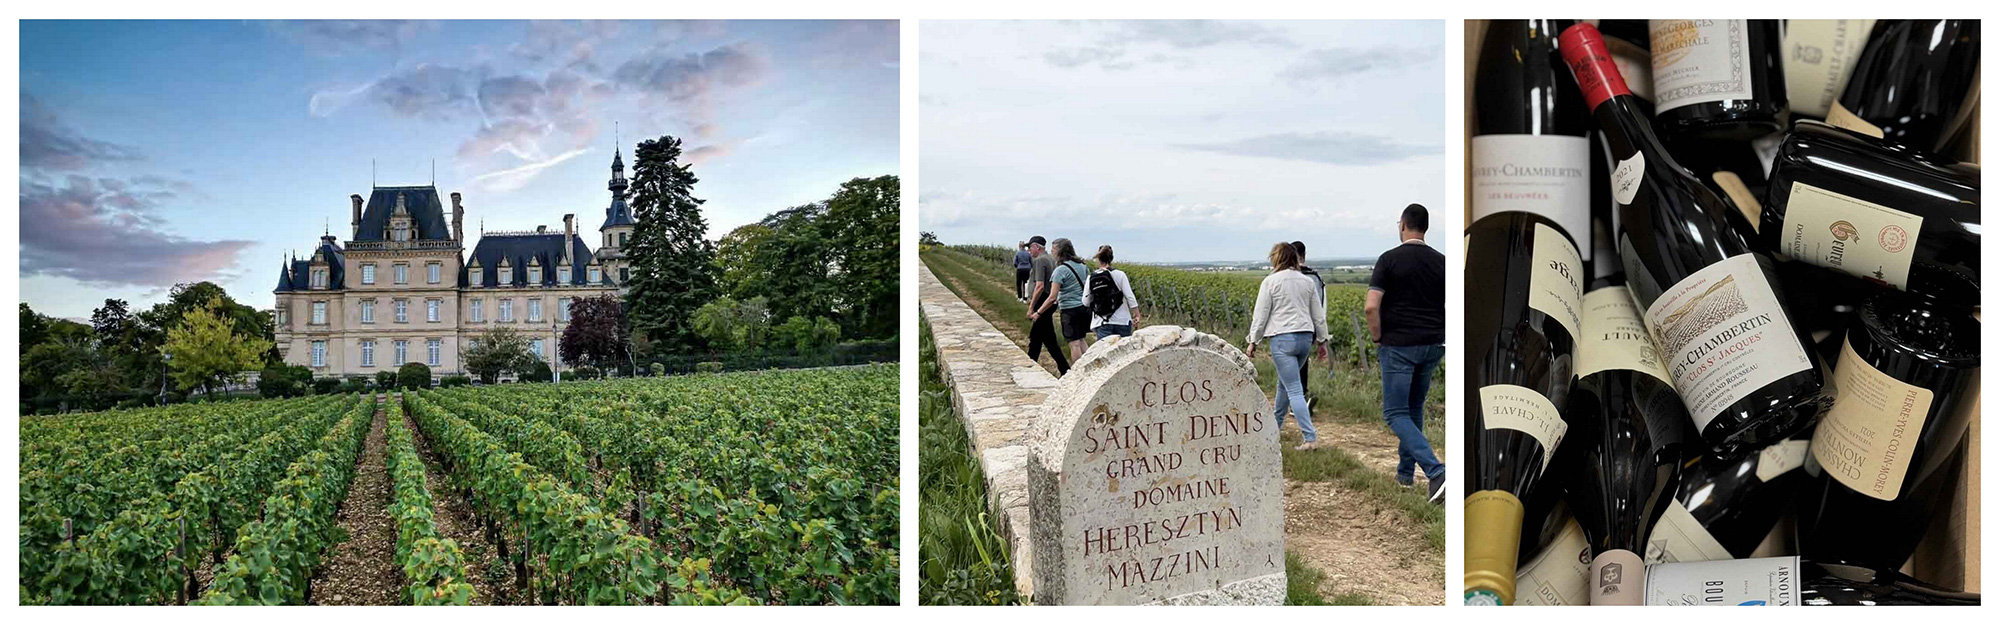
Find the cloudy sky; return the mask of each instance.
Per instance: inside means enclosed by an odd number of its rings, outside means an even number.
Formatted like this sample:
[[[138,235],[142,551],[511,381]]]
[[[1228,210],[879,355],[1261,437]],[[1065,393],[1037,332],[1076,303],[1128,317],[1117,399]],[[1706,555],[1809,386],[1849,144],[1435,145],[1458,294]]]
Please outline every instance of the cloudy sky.
[[[21,23],[21,297],[40,312],[83,319],[107,297],[129,299],[137,309],[161,300],[174,283],[213,279],[244,303],[269,308],[280,260],[288,250],[310,250],[327,223],[343,240],[349,231],[349,194],[368,194],[372,161],[384,186],[428,183],[434,158],[439,191],[464,193],[468,229],[531,229],[574,212],[587,230],[602,222],[615,122],[628,158],[633,142],[670,133],[685,139],[714,237],[771,212],[826,197],[848,178],[899,173],[899,47],[897,22],[25,22]]]
[[[1012,244],[1033,235],[1068,236],[1091,249],[1112,243],[1122,259],[1156,262],[1261,259],[1275,241],[1304,239],[1313,258],[1373,257],[1396,242],[1394,222],[1407,203],[1422,203],[1438,212],[1445,194],[1443,24],[1437,21],[1131,22],[1077,21],[922,22],[920,28],[920,226],[948,243]]]

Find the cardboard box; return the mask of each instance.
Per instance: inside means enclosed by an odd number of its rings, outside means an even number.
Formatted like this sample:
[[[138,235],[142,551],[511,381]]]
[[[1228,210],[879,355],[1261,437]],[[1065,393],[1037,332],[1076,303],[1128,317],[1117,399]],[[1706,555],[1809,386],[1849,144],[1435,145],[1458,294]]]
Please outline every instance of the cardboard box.
[[[1980,418],[1974,417],[1967,440],[1969,464],[1963,478],[1952,490],[1950,501],[1945,504],[1950,513],[1938,515],[1904,571],[1928,582],[1947,587],[1961,587],[1974,593],[1980,590]],[[1465,126],[1463,170],[1469,180],[1471,165],[1471,139],[1477,129],[1474,85],[1479,54],[1489,20],[1465,20],[1464,109]],[[1964,162],[1977,163],[1981,136],[1978,110],[1975,104],[1967,137],[1955,146],[1953,157]],[[1471,187],[1466,183],[1461,222],[1469,226],[1471,218]],[[1786,531],[1791,523],[1782,521],[1774,534]],[[1757,215],[1748,215],[1755,222]]]

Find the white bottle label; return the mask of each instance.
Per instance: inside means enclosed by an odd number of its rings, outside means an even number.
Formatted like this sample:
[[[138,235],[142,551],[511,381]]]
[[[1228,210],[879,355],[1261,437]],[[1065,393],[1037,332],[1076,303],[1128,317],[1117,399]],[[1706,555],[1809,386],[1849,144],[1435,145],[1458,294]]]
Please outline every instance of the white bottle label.
[[[1843,20],[1823,20],[1793,19],[1787,21],[1783,39],[1784,71],[1790,108],[1795,115],[1824,118],[1844,90],[1858,57],[1875,21],[1871,19]]]
[[[1603,370],[1632,370],[1650,375],[1670,385],[1672,381],[1664,366],[1663,358],[1641,316],[1637,305],[1626,286],[1598,288],[1584,296],[1582,325],[1584,330],[1578,349],[1577,377],[1581,378]]]
[[[1554,222],[1581,245],[1587,242],[1590,235],[1589,143],[1588,138],[1558,135],[1524,135],[1502,134],[1474,136],[1472,140],[1471,199],[1473,221],[1504,211],[1523,211],[1538,214]]]
[[[1550,544],[1517,571],[1515,605],[1589,605],[1589,566],[1592,556],[1588,540],[1579,523],[1573,518],[1566,518],[1564,528]]]
[[[1804,464],[1810,443],[1806,440],[1784,440],[1765,448],[1760,452],[1756,468],[1756,475],[1760,481],[1769,482],[1790,471],[1799,468]]]
[[[1526,433],[1539,442],[1544,450],[1544,470],[1546,468],[1568,427],[1554,404],[1535,390],[1516,385],[1498,384],[1480,387],[1480,395],[1485,429],[1510,429]]]
[[[1779,251],[1787,257],[1883,283],[1907,291],[1908,275],[1923,220],[1918,216],[1795,181],[1787,201]]]
[[[1645,169],[1645,158],[1643,152],[1636,152],[1630,157],[1617,163],[1612,172],[1611,182],[1614,198],[1621,206],[1630,204],[1641,186]]]
[[[1682,106],[1715,101],[1750,99],[1752,95],[1747,20],[1650,20],[1652,72],[1657,112],[1663,113]]]
[[[1675,563],[1650,566],[1646,574],[1646,605],[1721,606],[1794,606],[1800,604],[1799,557],[1790,557],[1729,560],[1694,563]]]
[[[1634,95],[1649,102],[1654,101],[1651,54],[1647,49],[1616,37],[1605,37],[1604,41],[1616,67]]]
[[[1554,318],[1565,327],[1576,342],[1581,342],[1581,277],[1582,263],[1576,250],[1560,232],[1546,224],[1536,223],[1534,236],[1529,306]]]
[[[1741,254],[1703,268],[1662,293],[1646,312],[1647,323],[1667,359],[1667,367],[1698,431],[1704,429],[1723,409],[1772,382],[1812,367],[1754,254]]]
[[[1645,561],[1649,564],[1726,560],[1734,557],[1725,547],[1706,530],[1678,500],[1672,500],[1666,511],[1656,523],[1648,540]]]
[[[1815,431],[1811,443],[1814,458],[1824,471],[1845,486],[1877,499],[1893,502],[1898,496],[1910,462],[1910,454],[1925,423],[1933,397],[1932,391],[1904,383],[1880,372],[1861,359],[1849,343],[1844,342],[1839,362],[1834,375],[1838,396],[1833,406]]]

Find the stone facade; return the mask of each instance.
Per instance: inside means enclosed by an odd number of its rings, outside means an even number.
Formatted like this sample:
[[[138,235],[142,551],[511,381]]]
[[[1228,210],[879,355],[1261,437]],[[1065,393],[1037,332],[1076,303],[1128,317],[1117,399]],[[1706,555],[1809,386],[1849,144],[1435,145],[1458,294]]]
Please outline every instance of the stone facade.
[[[460,355],[485,330],[500,325],[512,326],[555,367],[559,338],[568,321],[567,303],[583,298],[622,293],[626,258],[620,247],[636,227],[624,202],[623,160],[614,155],[611,204],[599,232],[605,245],[594,253],[578,231],[574,215],[564,215],[561,232],[542,227],[532,231],[481,232],[478,244],[467,257],[462,194],[451,192],[449,225],[435,186],[375,187],[369,198],[352,195],[352,234],[344,243],[332,235],[323,236],[310,257],[284,262],[275,292],[274,323],[276,344],[286,364],[309,366],[317,376],[371,376],[380,371],[395,371],[405,362],[427,363],[436,377],[465,374]]]

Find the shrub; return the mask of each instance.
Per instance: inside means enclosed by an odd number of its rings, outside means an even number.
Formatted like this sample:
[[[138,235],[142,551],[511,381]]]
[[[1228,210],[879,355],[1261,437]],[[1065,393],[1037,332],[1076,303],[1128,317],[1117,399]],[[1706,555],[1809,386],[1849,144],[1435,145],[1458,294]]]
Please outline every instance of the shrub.
[[[411,389],[430,388],[432,376],[430,368],[426,364],[413,362],[402,365],[397,374],[398,383],[402,388]]]
[[[656,362],[650,364],[648,369],[649,369],[651,375],[657,377],[665,375],[665,366],[661,363]]]
[[[305,395],[312,384],[312,374],[309,368],[302,366],[281,365],[269,366],[261,372],[257,385],[260,395],[267,398],[295,397]]]
[[[375,374],[375,385],[378,390],[392,390],[398,386],[398,372],[394,371],[380,371]]]
[[[471,378],[463,375],[455,375],[442,377],[439,382],[439,388],[446,388],[462,386],[469,386],[471,383]]]
[[[724,370],[724,366],[722,362],[716,361],[699,362],[695,366],[696,373],[719,373]]]
[[[528,366],[524,371],[520,373],[520,380],[524,382],[547,382],[553,379],[553,374],[548,364],[544,361],[535,361],[532,365]]]
[[[313,380],[312,385],[314,394],[324,395],[339,392],[342,382],[339,378],[326,377]]]
[[[579,380],[591,380],[603,378],[603,373],[594,367],[586,366],[582,366],[576,368],[571,371],[568,377]]]
[[[368,392],[369,388],[369,379],[365,376],[353,376],[343,378],[338,389],[341,393],[347,394]]]

